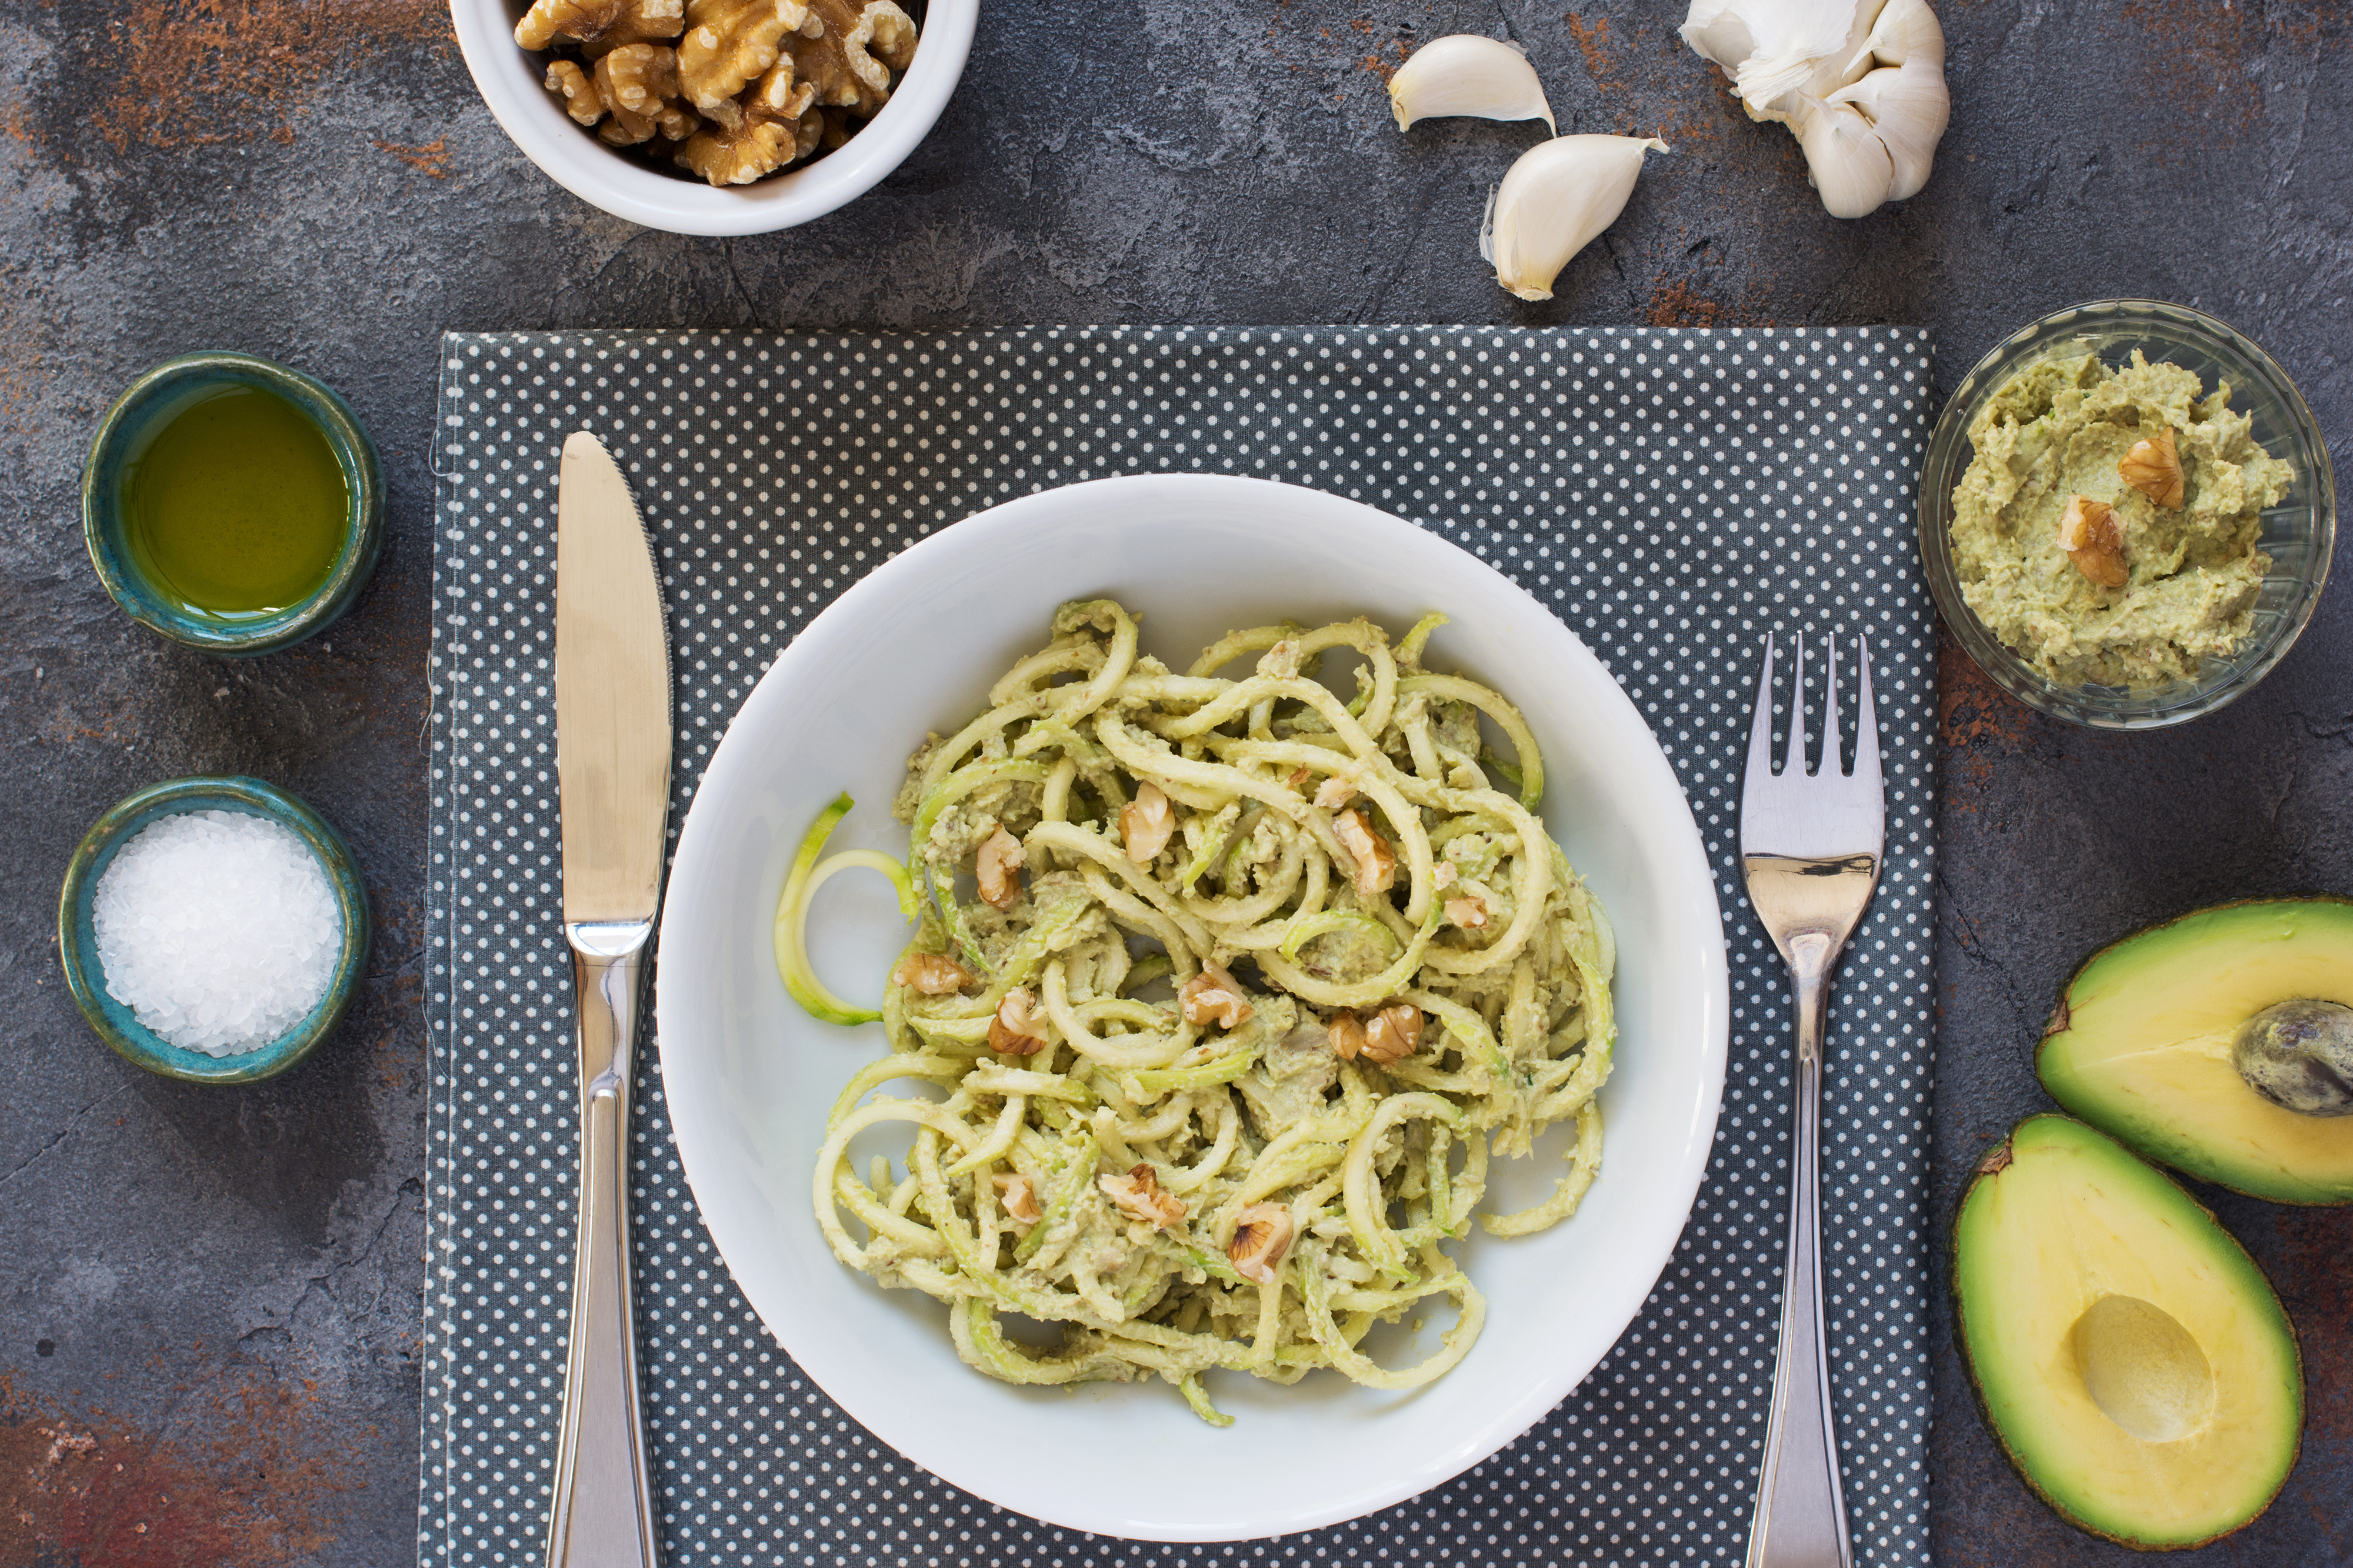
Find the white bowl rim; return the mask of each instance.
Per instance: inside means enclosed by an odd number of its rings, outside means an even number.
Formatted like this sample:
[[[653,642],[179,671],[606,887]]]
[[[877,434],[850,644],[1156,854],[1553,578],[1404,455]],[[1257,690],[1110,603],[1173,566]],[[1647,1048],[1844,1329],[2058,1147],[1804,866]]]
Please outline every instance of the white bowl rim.
[[[748,694],[712,752],[680,833],[656,950],[689,952],[722,940],[726,927],[708,925],[694,900],[677,895],[717,875],[716,863],[728,854],[700,803],[726,794],[735,775],[768,762],[733,740],[754,708],[786,703],[793,685],[847,648],[873,606],[890,605],[901,583],[954,569],[958,557],[986,554],[1041,515],[1080,505],[1100,519],[1120,518],[1120,491],[1142,484],[1175,487],[1196,497],[1201,510],[1269,502],[1297,515],[1317,511],[1352,531],[1366,550],[1408,555],[1435,548],[1491,579],[1495,592],[1516,598],[1567,661],[1606,693],[1607,723],[1585,742],[1609,752],[1674,821],[1661,847],[1678,896],[1705,909],[1707,932],[1687,989],[1698,998],[1697,1052],[1684,1118],[1664,1134],[1666,1175],[1652,1189],[1673,1216],[1599,1294],[1609,1301],[1594,1316],[1616,1323],[1589,1361],[1545,1368],[1477,1430],[1436,1455],[1401,1460],[1394,1475],[1345,1496],[1234,1528],[1116,1515],[1047,1484],[1018,1491],[975,1481],[961,1444],[840,1383],[821,1345],[791,1345],[730,1256],[730,1240],[748,1241],[748,1224],[702,1154],[720,1141],[691,1084],[698,1068],[683,1012],[696,1003],[657,981],[655,1013],[666,1098],[679,1161],[713,1247],[780,1349],[849,1416],[902,1456],[944,1480],[1010,1510],[1058,1526],[1120,1539],[1202,1542],[1268,1538],[1345,1522],[1412,1498],[1471,1468],[1533,1428],[1579,1384],[1634,1322],[1672,1258],[1704,1178],[1724,1090],[1729,1039],[1728,972],[1715,874],[1680,783],[1632,701],[1576,634],[1517,584],[1443,537],[1374,508],[1326,492],[1261,479],[1195,473],[1140,473],[1046,489],[1003,502],[928,535],[854,583],[792,639]]]
[[[944,109],[965,68],[977,20],[979,0],[929,0],[916,55],[887,105],[841,147],[811,164],[742,186],[718,187],[667,175],[631,161],[570,120],[541,84],[533,56],[513,41],[514,15],[504,0],[451,0],[451,16],[461,53],[488,110],[516,146],[546,175],[590,205],[634,223],[676,234],[719,237],[772,232],[812,221],[856,198],[892,173],[927,134]]]

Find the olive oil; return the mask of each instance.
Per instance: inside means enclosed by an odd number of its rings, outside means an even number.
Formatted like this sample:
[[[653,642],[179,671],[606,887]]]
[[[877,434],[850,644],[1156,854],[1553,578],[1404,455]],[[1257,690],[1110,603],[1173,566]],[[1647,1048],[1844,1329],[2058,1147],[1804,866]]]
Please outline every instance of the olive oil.
[[[350,497],[343,468],[322,432],[290,402],[259,387],[233,386],[210,394],[174,415],[122,471],[121,510],[130,558],[154,592],[185,612],[237,621],[291,609],[314,595],[330,578],[350,531]]]

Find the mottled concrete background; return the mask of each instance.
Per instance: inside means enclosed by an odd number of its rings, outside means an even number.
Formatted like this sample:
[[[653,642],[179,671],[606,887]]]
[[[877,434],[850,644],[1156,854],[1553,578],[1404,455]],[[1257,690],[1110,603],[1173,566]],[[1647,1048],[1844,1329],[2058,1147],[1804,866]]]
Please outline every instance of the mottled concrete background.
[[[989,4],[964,85],[928,142],[878,191],[803,231],[723,243],[668,237],[592,212],[530,168],[481,109],[433,0],[0,0],[0,1002],[13,1063],[0,1079],[0,1564],[404,1564],[414,1558],[424,1054],[419,1004],[429,426],[436,336],[446,328],[1155,321],[1650,322],[1715,326],[1926,322],[1938,335],[1941,390],[2011,327],[2079,298],[2138,293],[2200,304],[2263,342],[2300,384],[2337,450],[2351,450],[2352,19],[2344,0],[1944,0],[1955,120],[1923,196],[1852,225],[1821,214],[1787,134],[1746,121],[1707,68],[1672,39],[1680,3],[1436,4],[1363,12],[1306,0]],[[2025,1053],[2063,974],[2090,946],[2202,901],[2293,889],[2353,892],[2348,590],[2336,589],[2294,656],[2237,708],[2164,738],[2113,739],[2060,728],[2016,707],[1947,651],[1936,1215],[1941,1227],[1973,1157],[2041,1100]],[[248,771],[297,789],[343,827],[369,874],[381,932],[364,995],[336,1040],[287,1081],[248,1090],[197,1090],[146,1077],[105,1052],[80,1024],[57,973],[53,906],[68,854],[89,820],[132,787],[192,771]],[[314,371],[345,393],[379,439],[391,478],[394,542],[353,618],[301,649],[234,665],[169,648],[111,611],[81,550],[75,487],[91,422],[129,376],[168,353],[212,345],[253,351]],[[1455,121],[1395,132],[1377,73],[1414,39],[1467,29],[1524,42],[1569,131],[1658,131],[1674,146],[1544,306],[1497,290],[1473,250],[1482,198],[1535,130]],[[2273,1274],[2303,1334],[2312,1413],[2301,1466],[2268,1516],[2203,1559],[2281,1566],[2353,1562],[2353,1215],[2216,1198],[2218,1212]],[[1935,1509],[1940,1558],[1953,1565],[2126,1562],[2042,1511],[1993,1455],[1940,1323]]]

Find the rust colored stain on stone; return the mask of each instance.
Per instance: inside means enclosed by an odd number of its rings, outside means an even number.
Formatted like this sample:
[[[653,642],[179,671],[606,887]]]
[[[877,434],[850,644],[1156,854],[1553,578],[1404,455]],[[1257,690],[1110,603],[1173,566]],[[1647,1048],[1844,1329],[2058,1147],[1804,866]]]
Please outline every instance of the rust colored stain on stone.
[[[222,1378],[210,1388],[191,1391],[174,1414],[171,1434],[149,1432],[103,1410],[79,1411],[16,1390],[0,1373],[0,1568],[28,1568],[59,1563],[113,1568],[275,1568],[320,1556],[337,1540],[333,1498],[344,1489],[348,1462],[317,1418],[315,1396],[251,1376]]]
[[[438,138],[428,143],[410,144],[375,139],[372,145],[434,179],[447,179],[450,174],[448,166],[449,156],[445,139]]]
[[[87,119],[117,153],[140,146],[167,148],[293,138],[291,118],[324,77],[346,60],[378,58],[390,52],[447,47],[453,39],[446,5],[436,0],[134,0],[102,33],[89,39],[85,79],[106,84]]]
[[[1995,684],[1947,631],[1938,628],[1938,676],[1939,734],[1947,749],[1946,791],[1948,803],[1962,810],[1974,810],[1974,800],[1990,783],[1998,760],[2019,750],[2029,740],[2034,721],[2031,711]]]
[[[1578,47],[1593,86],[1614,98],[1627,96],[1630,90],[1610,57],[1609,20],[1600,16],[1589,24],[1577,13],[1567,13],[1563,18]]]

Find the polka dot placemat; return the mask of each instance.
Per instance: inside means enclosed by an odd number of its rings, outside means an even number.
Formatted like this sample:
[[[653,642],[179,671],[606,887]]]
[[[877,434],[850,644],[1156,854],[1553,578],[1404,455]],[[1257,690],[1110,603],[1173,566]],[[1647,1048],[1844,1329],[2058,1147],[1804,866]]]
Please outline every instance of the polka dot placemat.
[[[655,1043],[641,1043],[632,1166],[646,1413],[668,1563],[1050,1567],[1211,1563],[1711,1564],[1742,1561],[1768,1402],[1788,1185],[1788,1026],[1783,969],[1747,908],[1737,870],[1736,810],[1751,685],[1765,634],[1869,634],[1887,782],[1888,868],[1842,968],[1831,1018],[1823,1217],[1837,1415],[1857,1560],[1879,1568],[1929,1562],[1924,1466],[1929,1412],[1924,1178],[1931,1046],[1934,637],[1912,539],[1910,496],[1927,427],[1929,342],[1913,329],[1701,332],[1627,330],[1079,328],[862,337],[586,332],[451,336],[444,341],[438,436],[429,886],[430,1196],[420,1556],[427,1564],[540,1563],[568,1328],[576,1140],[568,966],[560,931],[552,676],[554,486],[560,441],[575,427],[597,432],[628,472],[657,541],[677,652],[676,831],[712,748],[753,684],[793,636],[852,581],[924,534],[1015,495],[1122,472],[1202,469],[1274,478],[1346,495],[1434,529],[1517,578],[1588,642],[1647,716],[1678,773],[1718,870],[1731,956],[1733,1049],[1716,1142],[1699,1203],[1645,1310],[1587,1381],[1529,1435],[1447,1485],[1361,1521],[1266,1542],[1190,1547],[1120,1542],[1045,1526],[951,1489],[877,1443],[797,1371],[752,1313],[705,1237],[671,1146]]]

